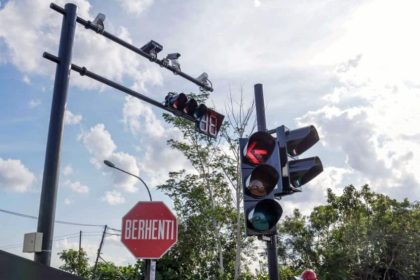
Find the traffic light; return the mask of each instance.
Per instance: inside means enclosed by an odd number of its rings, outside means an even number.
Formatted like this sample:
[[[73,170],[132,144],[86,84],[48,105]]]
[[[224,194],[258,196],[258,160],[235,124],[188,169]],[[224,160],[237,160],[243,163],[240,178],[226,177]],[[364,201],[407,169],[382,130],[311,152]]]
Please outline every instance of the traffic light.
[[[313,125],[294,130],[290,130],[283,126],[276,129],[277,138],[280,155],[280,161],[282,177],[281,183],[275,193],[275,196],[282,196],[291,194],[301,191],[300,187],[313,179],[323,171],[322,161],[317,157],[313,157],[301,159],[295,158],[303,153],[319,141],[319,137],[317,131]]]
[[[182,93],[177,93],[169,92],[165,98],[164,103],[166,107],[171,108],[173,113],[180,116],[187,115],[189,118],[194,120],[198,131],[214,138],[216,137],[221,127],[224,117],[224,116],[213,110],[208,108],[203,104],[198,104],[196,100],[192,98],[189,98],[186,94]]]
[[[279,150],[276,139],[272,137],[269,133],[260,131],[251,135],[249,139],[243,138],[240,139],[241,172],[244,202],[244,209],[246,225],[246,232],[247,236],[264,235],[268,236],[276,234],[276,225],[283,212],[281,207],[274,197],[274,190],[278,183],[280,178],[280,163]]]

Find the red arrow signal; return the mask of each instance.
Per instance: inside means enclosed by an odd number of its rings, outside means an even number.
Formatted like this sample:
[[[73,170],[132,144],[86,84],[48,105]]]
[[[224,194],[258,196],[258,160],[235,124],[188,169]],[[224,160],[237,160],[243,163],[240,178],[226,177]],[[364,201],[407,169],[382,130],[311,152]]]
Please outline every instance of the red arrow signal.
[[[259,164],[264,162],[265,160],[265,156],[269,154],[268,153],[267,149],[256,149],[257,142],[256,141],[251,143],[250,144],[247,149],[246,154],[247,159],[253,164]]]

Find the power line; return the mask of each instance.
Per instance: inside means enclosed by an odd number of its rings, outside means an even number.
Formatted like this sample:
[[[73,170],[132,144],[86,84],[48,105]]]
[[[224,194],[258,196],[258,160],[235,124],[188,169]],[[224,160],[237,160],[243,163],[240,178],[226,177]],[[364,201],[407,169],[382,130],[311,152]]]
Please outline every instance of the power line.
[[[78,238],[79,236],[79,232],[75,232],[77,233],[68,234],[57,236],[52,240],[55,241],[59,241],[67,239],[71,239]],[[23,245],[22,241],[21,243],[16,243],[10,244],[0,245],[0,248],[3,250],[8,250],[22,247]],[[103,233],[99,232],[85,232],[88,234],[84,235],[89,237],[98,236],[99,236]]]
[[[59,220],[55,220],[55,223],[70,225],[82,226],[89,227],[103,227],[106,225],[93,224],[79,223],[64,221]],[[16,212],[3,209],[0,209],[0,212],[26,218],[34,219],[38,219],[38,217],[21,213]],[[112,228],[108,228],[116,231],[120,231],[122,230]]]

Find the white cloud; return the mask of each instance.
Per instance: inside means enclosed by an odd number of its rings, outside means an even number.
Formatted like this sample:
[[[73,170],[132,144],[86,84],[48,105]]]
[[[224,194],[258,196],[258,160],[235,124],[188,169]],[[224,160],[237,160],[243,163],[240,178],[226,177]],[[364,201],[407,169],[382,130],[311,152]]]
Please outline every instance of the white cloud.
[[[71,165],[67,165],[63,168],[63,172],[62,170],[64,176],[68,176],[72,174],[73,174],[74,170],[73,172],[73,169]]]
[[[142,134],[146,134],[152,137],[157,138],[161,138],[164,136],[165,130],[160,120],[156,116],[152,110],[150,105],[131,97],[125,97],[125,103],[123,109],[123,122],[129,129],[133,134],[137,136]]]
[[[320,109],[309,112],[299,119],[300,124],[316,124],[323,144],[330,152],[341,151],[345,157],[345,164],[354,171],[354,178],[360,178],[371,185],[374,190],[386,193],[397,198],[409,197],[416,200],[420,191],[420,176],[417,171],[420,167],[420,143],[414,140],[418,134],[415,129],[420,118],[420,112],[416,108],[420,101],[419,88],[411,86],[403,79],[396,79],[397,75],[391,79],[386,79],[376,72],[364,71],[368,68],[375,67],[372,55],[361,50],[361,54],[354,58],[348,59],[346,63],[337,68],[337,74],[338,82],[332,92],[324,95],[324,99],[327,103]],[[413,57],[420,56],[416,53],[412,53]],[[396,64],[395,72],[399,71]],[[378,67],[381,63],[376,62]]]
[[[66,109],[65,111],[64,118],[64,124],[67,125],[73,125],[78,124],[80,123],[82,119],[82,115],[77,115],[72,113],[70,110]]]
[[[73,202],[74,201],[69,198],[65,198],[64,200],[64,204],[67,205],[69,205],[73,203]]]
[[[83,132],[79,135],[79,139],[82,141],[89,152],[92,156],[92,161],[97,167],[101,167],[103,160],[110,157],[114,152],[116,146],[111,137],[110,133],[105,129],[105,125],[100,123],[91,128],[88,132]]]
[[[117,187],[126,192],[133,192],[138,191],[134,184],[138,183],[138,179],[118,171],[112,170],[103,164],[103,160],[110,160],[120,168],[133,174],[138,174],[139,172],[135,157],[126,153],[115,151],[117,147],[113,141],[110,133],[105,128],[104,124],[97,124],[88,131],[90,132],[83,132],[79,137],[92,156],[91,161],[97,168],[102,169],[109,173],[113,174],[113,182]]]
[[[63,183],[67,186],[73,191],[80,194],[85,194],[89,193],[90,190],[89,187],[83,184],[78,181],[72,182],[74,181],[67,180]]]
[[[117,0],[122,8],[128,13],[131,14],[138,15],[140,14],[149,7],[153,4],[154,0]]]
[[[2,56],[2,60],[13,64],[28,77],[32,74],[46,74],[52,76],[55,65],[51,62],[45,60],[41,55],[45,50],[54,54],[59,42],[59,38],[62,19],[62,15],[50,9],[48,3],[42,0],[24,0],[22,1],[8,1],[5,7],[0,10],[0,26],[9,26],[0,30],[0,37],[5,43],[7,55]],[[77,26],[73,50],[73,63],[81,63],[89,69],[105,76],[110,79],[120,81],[125,77],[136,85],[143,85],[147,82],[154,84],[161,84],[160,69],[145,69],[149,62],[143,59],[139,59],[137,55],[93,32]],[[102,84],[73,73],[70,77],[72,84],[84,88],[104,88]],[[77,15],[91,21],[96,16],[90,14],[91,5],[87,0],[75,0],[74,3],[78,6]],[[131,42],[130,33],[124,28],[116,28],[110,24],[105,23],[108,31]],[[123,3],[132,11],[137,13],[151,3],[151,1],[128,1]],[[59,0],[54,2],[64,8],[65,1]]]
[[[113,190],[111,191],[107,191],[103,197],[102,196],[102,200],[106,202],[111,205],[116,205],[125,203],[125,199],[120,192],[116,191],[117,190]]]
[[[30,78],[26,75],[24,75],[22,79],[23,82],[29,85],[31,84],[31,82]]]
[[[28,169],[24,166],[20,160],[9,159],[3,160],[5,159],[0,158],[0,186],[3,190],[22,193],[30,190],[32,185],[36,179],[33,173]]]
[[[41,101],[38,99],[34,100],[30,100],[30,102],[28,104],[29,108],[33,109],[34,108],[39,107],[37,106],[41,105]]]

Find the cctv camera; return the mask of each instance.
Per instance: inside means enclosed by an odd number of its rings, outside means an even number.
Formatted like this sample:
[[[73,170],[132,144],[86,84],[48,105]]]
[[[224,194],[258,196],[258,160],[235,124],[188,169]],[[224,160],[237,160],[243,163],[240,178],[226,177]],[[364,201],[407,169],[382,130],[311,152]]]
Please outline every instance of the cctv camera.
[[[178,59],[181,55],[180,53],[170,53],[172,54],[168,54],[166,57],[167,59],[174,60]]]
[[[153,60],[157,58],[157,53],[158,53],[163,50],[163,46],[156,42],[152,40],[143,46],[141,48],[142,51],[150,55]]]
[[[104,31],[104,27],[105,15],[101,13],[98,13],[98,14],[92,23],[96,28],[97,33],[98,32],[102,32]]]
[[[202,83],[206,83],[208,80],[208,74],[205,72],[204,71],[201,75],[196,78],[196,79]]]

